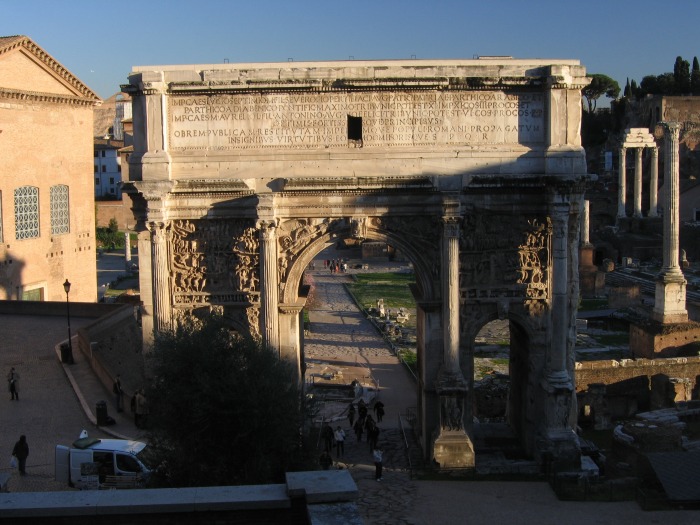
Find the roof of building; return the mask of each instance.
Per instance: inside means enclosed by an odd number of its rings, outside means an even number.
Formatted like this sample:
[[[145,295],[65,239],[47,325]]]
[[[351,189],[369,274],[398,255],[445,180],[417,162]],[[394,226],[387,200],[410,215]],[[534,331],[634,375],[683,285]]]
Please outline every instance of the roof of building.
[[[0,86],[1,90],[7,93],[11,92],[32,93],[46,95],[55,98],[75,98],[92,103],[102,102],[99,96],[84,84],[66,68],[28,37],[23,35],[0,37],[0,60],[5,56],[9,56],[14,53],[19,52],[43,69],[45,73],[53,77],[56,86],[62,86],[63,90],[51,91],[44,90],[34,91],[27,90],[24,82],[15,86],[9,85]]]
[[[124,141],[116,140],[108,138],[94,138],[94,148],[97,150],[101,150],[120,149],[124,147]]]

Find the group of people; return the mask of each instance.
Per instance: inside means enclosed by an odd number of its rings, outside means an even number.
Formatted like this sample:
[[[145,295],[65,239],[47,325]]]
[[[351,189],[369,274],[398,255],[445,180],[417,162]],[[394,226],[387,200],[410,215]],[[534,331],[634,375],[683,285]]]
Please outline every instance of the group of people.
[[[149,409],[144,389],[139,389],[134,394],[131,399],[130,409],[134,416],[134,421],[137,428],[146,428],[149,413]],[[117,412],[123,412],[124,408],[124,391],[121,382],[121,378],[118,373],[113,384],[113,392],[115,395],[115,405]]]
[[[354,432],[358,443],[362,443],[362,436],[366,432],[366,439],[375,464],[375,480],[382,481],[383,451],[378,443],[380,430],[377,423],[382,421],[384,414],[384,404],[380,401],[375,401],[373,409],[376,420],[369,413],[368,407],[364,400],[360,398],[356,410],[354,402],[349,403],[347,410],[347,417],[351,428]],[[324,423],[321,430],[321,436],[324,441],[324,451],[321,455],[319,461],[323,469],[328,470],[333,463],[331,452],[335,444],[337,458],[341,458],[344,454],[344,443],[347,436],[339,424],[334,431],[329,424]]]
[[[331,273],[347,272],[348,267],[347,263],[342,261],[342,259],[335,259],[331,260],[324,260],[324,267],[330,270]]]

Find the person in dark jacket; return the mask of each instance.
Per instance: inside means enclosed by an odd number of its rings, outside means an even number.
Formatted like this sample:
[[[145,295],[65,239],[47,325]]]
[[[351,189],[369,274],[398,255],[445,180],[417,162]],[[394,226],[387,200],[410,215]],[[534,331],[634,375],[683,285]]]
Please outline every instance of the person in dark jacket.
[[[19,390],[19,375],[13,366],[7,376],[9,392],[10,392],[11,398],[10,400],[19,400],[18,394]]]
[[[12,453],[17,459],[18,465],[18,469],[21,475],[26,474],[25,469],[26,464],[26,460],[29,454],[29,448],[26,439],[26,435],[21,435],[18,442],[14,446]]]

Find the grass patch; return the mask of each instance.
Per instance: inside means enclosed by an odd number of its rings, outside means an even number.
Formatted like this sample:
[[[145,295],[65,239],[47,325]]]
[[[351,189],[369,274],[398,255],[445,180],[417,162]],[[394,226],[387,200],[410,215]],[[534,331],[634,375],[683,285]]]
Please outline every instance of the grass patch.
[[[399,350],[398,355],[413,372],[416,376],[418,372],[417,369],[417,353],[409,350]]]
[[[415,308],[415,301],[408,286],[416,282],[414,274],[400,273],[369,273],[356,275],[354,282],[347,285],[348,289],[354,295],[358,302],[366,307],[375,307],[377,299],[384,299],[384,306],[390,308]]]

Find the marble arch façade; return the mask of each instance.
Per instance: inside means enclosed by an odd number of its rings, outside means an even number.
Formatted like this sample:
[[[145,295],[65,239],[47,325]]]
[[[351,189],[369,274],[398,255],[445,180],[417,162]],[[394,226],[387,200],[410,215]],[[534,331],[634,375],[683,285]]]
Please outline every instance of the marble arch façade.
[[[134,67],[124,88],[133,98],[134,147],[126,185],[139,226],[139,253],[144,338],[167,328],[188,312],[218,310],[239,330],[256,334],[302,371],[302,315],[305,299],[302,276],[311,259],[326,247],[344,237],[384,241],[400,249],[414,264],[417,282],[420,422],[425,454],[446,468],[475,465],[472,437],[473,342],[481,326],[496,318],[511,321],[511,371],[510,422],[528,453],[542,464],[556,462],[556,468],[579,468],[580,450],[572,428],[575,399],[573,384],[579,229],[586,175],[585,155],[580,143],[581,89],[587,83],[584,67],[574,60],[519,60],[502,58],[440,61],[364,61]]]

